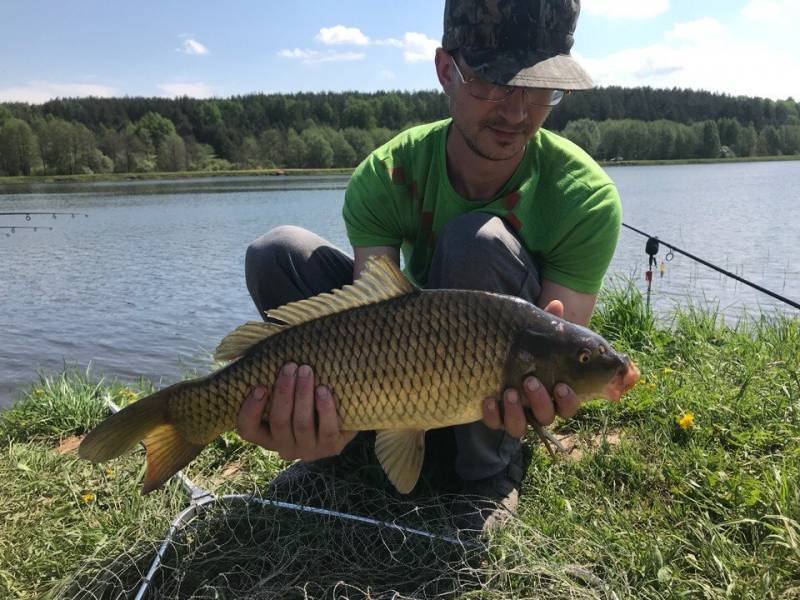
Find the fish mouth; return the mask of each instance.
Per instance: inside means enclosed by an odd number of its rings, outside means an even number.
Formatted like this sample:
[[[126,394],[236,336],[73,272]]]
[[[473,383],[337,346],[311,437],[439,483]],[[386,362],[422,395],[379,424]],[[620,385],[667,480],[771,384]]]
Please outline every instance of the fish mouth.
[[[612,379],[605,387],[603,391],[603,396],[614,402],[618,402],[622,396],[635,386],[640,379],[640,370],[631,360],[625,357],[625,361]]]

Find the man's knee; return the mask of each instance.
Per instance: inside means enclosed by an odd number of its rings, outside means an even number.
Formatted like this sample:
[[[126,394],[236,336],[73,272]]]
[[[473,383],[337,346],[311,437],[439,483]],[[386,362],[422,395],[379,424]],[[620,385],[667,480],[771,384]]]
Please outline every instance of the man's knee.
[[[499,216],[478,212],[470,212],[459,216],[446,223],[437,237],[436,252],[444,254],[447,258],[464,264],[474,265],[474,261],[490,263],[494,254],[505,245],[505,240],[513,235],[508,231],[504,221]]]
[[[439,233],[429,276],[429,286],[436,287],[484,290],[517,295],[534,302],[539,292],[538,270],[519,238],[502,218],[486,213],[472,212],[458,216],[447,223]]]
[[[275,228],[253,241],[247,248],[245,260],[245,269],[247,274],[257,271],[269,270],[284,265],[294,257],[301,256],[308,245],[307,239],[314,234],[300,227],[289,225],[283,225]]]

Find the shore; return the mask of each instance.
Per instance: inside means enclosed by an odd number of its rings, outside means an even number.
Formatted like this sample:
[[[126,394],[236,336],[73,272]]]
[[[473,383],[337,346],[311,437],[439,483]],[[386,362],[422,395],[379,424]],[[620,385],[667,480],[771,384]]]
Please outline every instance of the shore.
[[[24,185],[50,183],[77,183],[139,181],[151,181],[179,179],[230,177],[316,176],[337,175],[350,175],[354,168],[331,168],[329,169],[252,169],[213,171],[153,172],[141,173],[131,173],[63,175],[47,175],[0,177],[0,185]],[[601,166],[650,166],[755,162],[800,161],[800,155],[796,156],[753,157],[733,158],[658,160],[636,160],[598,161]]]

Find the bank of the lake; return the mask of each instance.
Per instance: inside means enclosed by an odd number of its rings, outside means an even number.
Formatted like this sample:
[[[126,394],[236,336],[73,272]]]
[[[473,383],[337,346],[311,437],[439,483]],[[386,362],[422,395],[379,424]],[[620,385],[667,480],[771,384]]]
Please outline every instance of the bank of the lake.
[[[370,589],[372,598],[389,598],[385,573],[405,568],[400,595],[424,599],[425,577],[457,578],[457,586],[479,585],[480,598],[552,598],[556,600],[599,598],[789,600],[800,596],[800,319],[779,318],[726,327],[714,312],[678,310],[667,328],[650,320],[638,293],[606,295],[592,325],[638,362],[644,378],[621,403],[594,402],[584,405],[574,419],[556,422],[554,429],[574,451],[552,461],[531,435],[525,440],[534,450],[517,519],[488,545],[471,567],[459,563],[432,574],[430,554],[413,554],[413,535],[400,546],[377,544],[374,552],[387,552],[386,572],[367,582],[346,571],[326,580],[330,562],[315,560],[320,556],[357,557],[363,540],[348,533],[346,521],[329,520],[316,531],[298,533],[296,519],[260,533],[257,547],[248,546],[252,529],[265,521],[238,523],[232,557],[213,543],[178,565],[170,548],[168,570],[153,585],[179,587],[185,597],[240,597],[232,587],[247,584],[251,590],[292,580],[300,597],[362,598],[358,590]],[[124,404],[149,392],[152,386],[89,381],[73,374],[56,374],[31,385],[19,404],[0,414],[0,515],[0,597],[23,599],[132,597],[173,517],[187,505],[188,499],[174,483],[146,497],[140,496],[143,451],[98,466],[79,459],[74,449],[81,436],[106,416],[105,400]],[[259,493],[286,463],[231,434],[212,443],[187,469],[192,480],[215,493]],[[397,521],[425,530],[436,526],[423,520],[424,511],[407,511]],[[278,560],[279,579],[268,565]],[[368,532],[383,542],[386,533]],[[262,574],[248,580],[247,570]],[[361,553],[360,561],[375,560]]]
[[[165,180],[203,178],[250,177],[349,175],[354,170],[349,168],[311,168],[293,169],[285,168],[200,171],[121,173],[61,175],[0,176],[0,185],[56,183],[78,183]],[[795,156],[747,157],[740,157],[709,159],[641,160],[619,160],[599,161],[600,166],[643,166],[711,164],[767,162],[786,161],[800,161],[800,154]]]

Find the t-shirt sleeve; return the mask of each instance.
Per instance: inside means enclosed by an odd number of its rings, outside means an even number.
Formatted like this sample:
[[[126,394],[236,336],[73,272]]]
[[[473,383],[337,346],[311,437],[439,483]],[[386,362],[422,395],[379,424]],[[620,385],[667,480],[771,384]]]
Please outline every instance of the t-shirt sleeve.
[[[584,208],[574,211],[581,217],[569,224],[570,229],[565,231],[561,241],[548,256],[540,276],[578,292],[594,294],[600,291],[604,277],[614,254],[619,237],[622,220],[621,204],[616,187],[611,183],[598,189],[586,198]]]
[[[374,246],[401,246],[403,239],[402,227],[396,204],[396,198],[393,192],[387,169],[383,162],[373,155],[369,155],[355,170],[348,185],[342,212],[349,240],[353,247]]]

